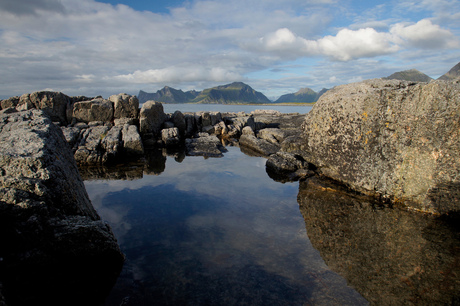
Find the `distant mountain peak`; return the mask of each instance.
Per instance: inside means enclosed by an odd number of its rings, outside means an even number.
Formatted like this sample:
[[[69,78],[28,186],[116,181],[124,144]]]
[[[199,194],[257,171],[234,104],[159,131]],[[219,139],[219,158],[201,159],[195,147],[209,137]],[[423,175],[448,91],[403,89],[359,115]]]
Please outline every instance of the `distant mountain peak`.
[[[275,103],[311,103],[316,102],[319,98],[327,89],[324,89],[319,92],[318,93],[311,89],[312,88],[305,87],[307,88],[302,88],[298,91],[296,93],[292,93],[283,95],[276,100]]]
[[[149,100],[153,100],[165,103],[204,103],[221,104],[256,103],[270,103],[270,100],[263,94],[254,90],[248,85],[242,82],[234,82],[232,83],[218,86],[206,89],[200,92],[193,90],[185,92],[166,86],[154,93],[147,93],[141,90],[138,97],[141,104]]]
[[[445,74],[438,78],[440,80],[449,80],[454,79],[460,77],[460,62],[459,62]]]
[[[393,79],[409,81],[418,82],[429,82],[433,79],[432,78],[416,69],[408,69],[410,70],[399,71],[401,72],[396,72],[389,76],[383,79]]]

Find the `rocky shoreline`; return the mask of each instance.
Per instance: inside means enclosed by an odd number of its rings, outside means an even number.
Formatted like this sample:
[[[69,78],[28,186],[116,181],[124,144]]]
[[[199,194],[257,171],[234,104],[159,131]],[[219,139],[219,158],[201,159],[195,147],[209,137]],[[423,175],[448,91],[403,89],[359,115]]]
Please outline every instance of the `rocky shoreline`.
[[[178,160],[187,156],[222,157],[226,145],[238,145],[245,154],[267,157],[266,168],[269,176],[280,182],[301,180],[299,195],[308,194],[309,182],[318,179],[331,180],[349,194],[370,197],[376,202],[389,204],[411,210],[443,215],[458,216],[460,209],[460,80],[423,83],[377,79],[337,87],[325,93],[307,115],[281,113],[274,111],[256,111],[250,114],[209,112],[165,114],[161,102],[147,101],[140,109],[137,97],[125,94],[113,95],[109,99],[67,96],[57,92],[38,92],[0,101],[0,168],[1,176],[0,224],[4,248],[0,253],[0,303],[5,304],[2,294],[13,296],[11,304],[27,304],[32,301],[21,300],[21,296],[31,297],[40,302],[57,287],[63,295],[55,294],[57,304],[73,290],[83,290],[102,297],[121,268],[123,257],[110,228],[101,221],[88,198],[81,177],[89,178],[104,175],[130,179],[146,173],[161,173],[167,154],[174,154]],[[85,273],[99,276],[83,285],[72,283],[71,278],[78,273],[81,280]],[[53,280],[69,279],[67,283],[40,282],[42,274],[51,273]],[[128,165],[129,171],[105,171],[107,164],[119,169]],[[298,198],[303,210],[309,210],[309,201]],[[67,267],[72,267],[68,276],[61,275]],[[31,294],[19,294],[18,287]],[[128,162],[138,165],[131,168]]]

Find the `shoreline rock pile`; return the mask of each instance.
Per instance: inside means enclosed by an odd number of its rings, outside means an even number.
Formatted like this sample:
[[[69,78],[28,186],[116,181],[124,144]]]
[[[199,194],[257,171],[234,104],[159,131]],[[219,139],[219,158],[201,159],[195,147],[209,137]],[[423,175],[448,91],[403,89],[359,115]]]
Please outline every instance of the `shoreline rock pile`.
[[[113,95],[108,98],[69,97],[62,93],[52,92],[38,92],[0,101],[0,112],[6,114],[24,110],[39,109],[49,116],[51,120],[61,127],[67,141],[71,146],[77,164],[83,166],[108,165],[122,163],[144,157],[148,148],[161,147],[170,149],[185,148],[187,156],[220,157],[225,150],[221,140],[240,140],[240,145],[252,154],[266,156],[278,151],[284,138],[288,135],[277,126],[273,126],[273,122],[286,121],[295,118],[296,126],[291,128],[292,132],[299,127],[303,115],[293,114],[287,118],[283,114],[272,110],[256,111],[251,114],[210,112],[184,113],[177,111],[172,114],[165,114],[161,102],[147,101],[139,110],[139,102],[136,96],[124,94]]]

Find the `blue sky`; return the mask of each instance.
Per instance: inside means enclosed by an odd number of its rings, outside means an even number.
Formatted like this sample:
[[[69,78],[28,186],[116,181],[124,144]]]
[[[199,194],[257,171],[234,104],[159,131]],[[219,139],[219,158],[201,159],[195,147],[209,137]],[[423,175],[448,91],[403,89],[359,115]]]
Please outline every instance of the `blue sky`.
[[[271,98],[307,87],[317,90],[371,78],[386,77],[394,72],[415,68],[436,79],[460,61],[460,0],[341,1],[337,0],[213,0],[161,1],[27,0],[0,0],[0,98],[43,90],[61,91],[69,95],[106,96],[123,92],[136,95],[140,90],[154,92],[167,85],[182,90],[199,90],[240,80]]]

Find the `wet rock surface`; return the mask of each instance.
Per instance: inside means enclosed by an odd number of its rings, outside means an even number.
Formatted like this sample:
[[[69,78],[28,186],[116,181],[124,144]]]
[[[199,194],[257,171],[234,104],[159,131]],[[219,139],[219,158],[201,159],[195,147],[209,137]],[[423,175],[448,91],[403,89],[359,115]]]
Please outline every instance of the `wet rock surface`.
[[[459,216],[442,217],[405,211],[384,206],[373,198],[351,191],[343,185],[327,179],[313,177],[300,183],[298,198],[299,207],[304,219],[309,238],[314,247],[320,251],[322,257],[330,268],[347,279],[348,283],[365,297],[373,305],[458,305],[460,301],[460,266],[459,262],[460,240]]]
[[[0,203],[0,240],[2,244],[0,251],[0,282],[7,305],[26,305],[93,304],[103,299],[110,289],[121,268],[123,258],[115,238],[109,226],[102,222],[90,202],[71,151],[62,132],[43,111],[30,110],[21,112],[0,115],[0,170],[1,174]],[[76,297],[69,300],[69,296]]]

